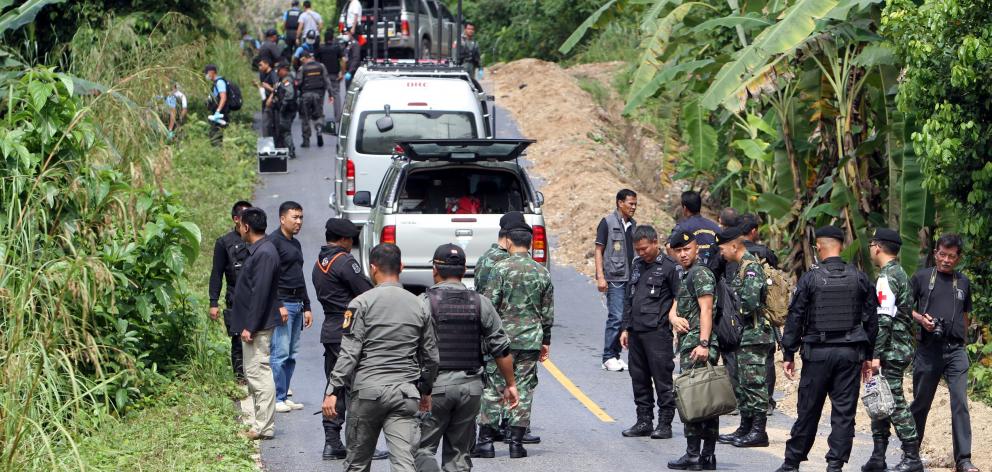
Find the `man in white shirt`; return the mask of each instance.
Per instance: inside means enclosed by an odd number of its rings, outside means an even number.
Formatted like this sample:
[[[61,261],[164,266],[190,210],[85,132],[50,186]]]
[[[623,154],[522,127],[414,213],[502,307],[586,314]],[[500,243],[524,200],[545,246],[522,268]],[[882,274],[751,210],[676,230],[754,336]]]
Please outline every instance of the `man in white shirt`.
[[[170,111],[168,129],[168,136],[170,139],[174,137],[178,127],[185,121],[187,113],[187,97],[180,89],[178,83],[174,83],[172,92],[165,98],[166,105],[169,107]]]
[[[358,33],[357,28],[361,20],[362,14],[362,6],[360,0],[351,0],[348,6],[345,19],[346,27],[352,34],[354,38]]]
[[[300,16],[297,31],[297,38],[303,38],[310,31],[315,31],[319,37],[320,32],[323,31],[324,23],[320,14],[313,10],[311,1],[307,0],[303,2],[304,10]]]

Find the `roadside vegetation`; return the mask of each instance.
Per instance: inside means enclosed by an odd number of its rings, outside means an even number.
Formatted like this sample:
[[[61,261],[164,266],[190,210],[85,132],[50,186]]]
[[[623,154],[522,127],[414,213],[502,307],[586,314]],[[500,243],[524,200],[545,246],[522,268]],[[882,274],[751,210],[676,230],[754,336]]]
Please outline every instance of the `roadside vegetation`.
[[[182,2],[186,12],[204,14],[195,18],[174,12],[172,2],[131,2],[130,10],[115,10],[101,2],[34,1],[0,9],[0,145],[0,215],[0,349],[0,470],[253,470],[252,443],[240,437],[232,399],[242,394],[231,378],[224,324],[208,320],[206,291],[213,238],[230,229],[230,202],[250,197],[254,184],[254,137],[249,120],[259,103],[246,94],[245,107],[227,129],[223,148],[209,146],[203,101],[210,88],[200,73],[205,62],[217,62],[225,76],[250,89],[252,74],[235,36],[234,2]],[[163,97],[177,81],[190,99],[190,116],[178,140],[168,141],[162,120],[167,118]],[[63,25],[42,30],[44,24]]]

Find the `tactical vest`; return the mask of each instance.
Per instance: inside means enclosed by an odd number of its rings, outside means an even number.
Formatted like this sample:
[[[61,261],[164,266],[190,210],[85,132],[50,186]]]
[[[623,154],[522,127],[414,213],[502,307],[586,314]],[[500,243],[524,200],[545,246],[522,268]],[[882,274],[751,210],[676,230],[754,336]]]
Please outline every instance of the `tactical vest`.
[[[616,211],[605,218],[608,227],[606,244],[603,257],[603,271],[606,280],[610,282],[627,282],[629,278],[632,255],[627,253],[626,234],[622,216]],[[629,224],[635,225],[632,219]]]
[[[846,265],[843,271],[830,271],[823,267],[815,269],[814,274],[816,282],[816,289],[814,293],[813,310],[810,316],[807,333],[813,335],[822,333],[835,335],[848,333],[861,326],[861,308],[858,302],[861,298],[858,273],[851,265]]]
[[[299,24],[299,18],[301,14],[301,10],[295,7],[291,7],[286,13],[286,17],[285,24],[287,32],[287,35],[291,35],[295,37],[295,34]]]
[[[303,65],[300,71],[302,77],[300,85],[302,92],[310,92],[323,91],[326,87],[326,82],[323,73],[321,64],[317,62],[310,62]]]
[[[439,370],[476,370],[483,366],[481,342],[481,310],[480,295],[473,290],[445,289],[432,289],[427,292],[431,304],[432,312],[436,325],[440,361]]]

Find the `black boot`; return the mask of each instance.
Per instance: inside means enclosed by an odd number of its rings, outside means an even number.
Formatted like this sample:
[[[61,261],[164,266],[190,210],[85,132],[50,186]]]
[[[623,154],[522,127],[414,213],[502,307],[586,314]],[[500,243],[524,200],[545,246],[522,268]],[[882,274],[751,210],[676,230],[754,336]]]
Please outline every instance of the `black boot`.
[[[651,439],[669,439],[673,437],[671,424],[674,416],[674,411],[659,411],[659,418],[657,426],[651,434]]]
[[[326,424],[324,425],[325,439],[325,443],[322,454],[323,460],[345,459],[347,451],[340,437],[340,428]]]
[[[686,453],[680,458],[673,461],[669,461],[667,465],[669,469],[680,470],[700,470],[700,447],[702,440],[699,438],[687,438],[687,444]]]
[[[742,414],[740,417],[740,425],[733,433],[720,435],[718,439],[721,444],[733,444],[738,439],[748,434],[752,427],[753,418],[748,414]]]
[[[886,472],[922,472],[925,470],[919,455],[920,443],[917,441],[907,441],[902,443],[902,448],[904,453],[901,462]]]
[[[496,442],[504,442],[508,444],[510,438],[508,421],[505,419],[501,420],[499,428],[494,430],[493,435],[493,440]]]
[[[827,465],[826,472],[842,472],[845,462],[838,460],[828,460]]]
[[[769,439],[766,431],[767,417],[763,412],[755,415],[751,418],[752,424],[750,431],[736,439],[733,444],[736,447],[748,448],[753,447],[769,447]]]
[[[704,439],[700,459],[700,468],[694,470],[716,470],[715,448],[718,440],[717,436],[709,439]]]
[[[479,431],[478,440],[474,448],[472,455],[473,458],[495,458],[495,451],[493,441],[494,428],[487,426],[480,426]]]
[[[532,434],[530,427],[527,427],[526,431],[523,437],[522,442],[524,444],[539,444],[541,441],[541,437],[536,435]]]
[[[635,424],[622,432],[622,437],[643,437],[651,435],[653,429],[652,418],[648,416],[639,416]]]
[[[310,147],[310,143],[308,138],[304,138],[301,144],[301,147],[304,148],[308,148]]]
[[[888,469],[885,460],[888,442],[888,437],[873,437],[874,446],[872,454],[867,462],[861,468],[862,472],[884,472]]]
[[[316,138],[316,142],[318,147],[323,147],[324,143],[324,141],[321,133],[318,133]]]
[[[522,441],[527,429],[526,427],[510,426],[510,435],[509,454],[511,459],[522,458],[527,457],[527,452],[523,445]]]
[[[794,465],[787,462],[786,461],[783,465],[778,468],[775,472],[799,472],[799,468],[798,465]]]

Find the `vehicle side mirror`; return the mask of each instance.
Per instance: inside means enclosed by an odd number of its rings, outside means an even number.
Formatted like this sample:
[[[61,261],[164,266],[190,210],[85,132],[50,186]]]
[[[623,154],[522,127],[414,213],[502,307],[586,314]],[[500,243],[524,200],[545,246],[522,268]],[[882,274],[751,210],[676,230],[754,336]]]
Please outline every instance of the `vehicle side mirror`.
[[[537,206],[540,206],[539,207],[544,205],[545,200],[544,196],[542,192],[538,191],[536,194],[536,198]]]
[[[393,129],[394,125],[393,120],[390,115],[390,106],[385,104],[384,110],[386,115],[376,120],[376,124],[377,128],[380,133],[385,133]]]
[[[357,191],[353,198],[353,204],[360,207],[364,207],[371,208],[372,204],[371,192],[367,191]]]

